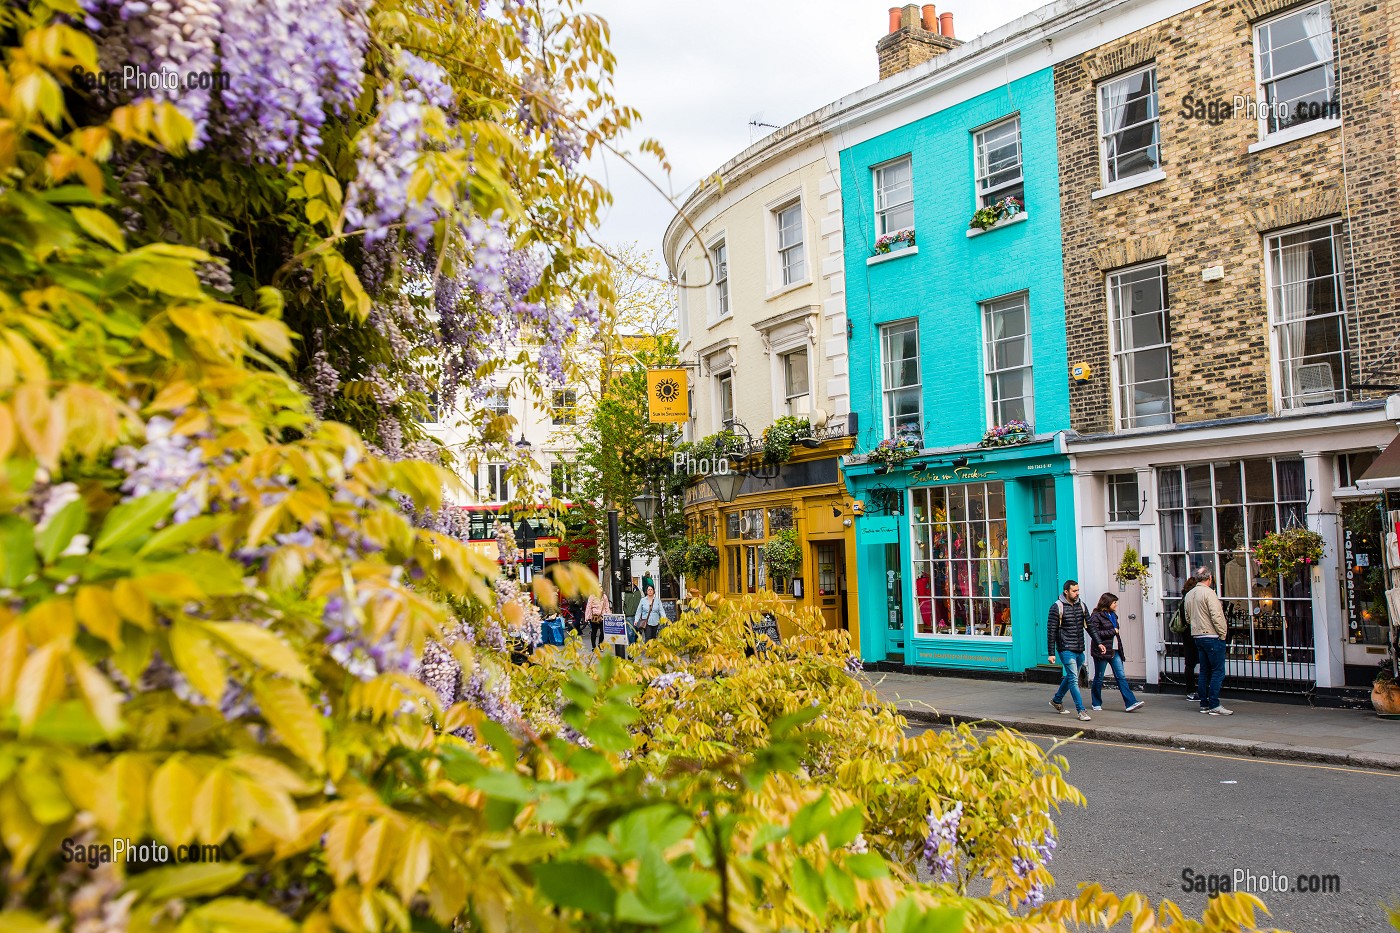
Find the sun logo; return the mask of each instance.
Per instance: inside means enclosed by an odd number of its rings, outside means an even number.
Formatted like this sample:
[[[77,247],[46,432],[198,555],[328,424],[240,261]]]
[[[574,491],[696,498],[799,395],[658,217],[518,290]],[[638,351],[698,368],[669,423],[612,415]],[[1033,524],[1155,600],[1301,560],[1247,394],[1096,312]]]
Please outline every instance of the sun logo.
[[[664,402],[672,402],[678,399],[680,394],[680,385],[675,379],[660,379],[655,386],[655,393],[658,400]]]

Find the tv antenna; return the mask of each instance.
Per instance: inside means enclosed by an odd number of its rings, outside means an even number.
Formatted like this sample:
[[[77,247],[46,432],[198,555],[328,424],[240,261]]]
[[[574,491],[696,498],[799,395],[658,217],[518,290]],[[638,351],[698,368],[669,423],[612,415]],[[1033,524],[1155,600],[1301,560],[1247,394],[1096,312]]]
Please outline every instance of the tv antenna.
[[[764,122],[762,119],[764,115],[762,111],[753,113],[748,123],[750,130],[751,143],[755,141],[755,130],[761,128],[778,129],[781,127]]]

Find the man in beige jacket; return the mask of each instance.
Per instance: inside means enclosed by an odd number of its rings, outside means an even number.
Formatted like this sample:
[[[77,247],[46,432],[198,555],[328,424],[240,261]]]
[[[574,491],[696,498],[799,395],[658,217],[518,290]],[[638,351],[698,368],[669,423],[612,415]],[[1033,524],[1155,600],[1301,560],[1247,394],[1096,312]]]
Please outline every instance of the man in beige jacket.
[[[1182,603],[1182,611],[1189,622],[1200,660],[1199,685],[1200,708],[1202,713],[1213,715],[1232,715],[1232,711],[1220,705],[1220,693],[1225,673],[1228,627],[1221,602],[1214,589],[1213,573],[1209,567],[1200,567],[1192,574],[1197,583],[1186,595]]]

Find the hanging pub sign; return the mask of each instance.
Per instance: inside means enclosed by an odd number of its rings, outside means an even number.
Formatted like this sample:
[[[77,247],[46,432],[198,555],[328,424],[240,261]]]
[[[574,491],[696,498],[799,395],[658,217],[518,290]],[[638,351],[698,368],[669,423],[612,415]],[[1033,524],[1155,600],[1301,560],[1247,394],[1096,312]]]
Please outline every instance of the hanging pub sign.
[[[683,423],[689,419],[688,402],[688,372],[682,368],[672,369],[650,369],[647,373],[647,390],[649,421],[653,423]]]

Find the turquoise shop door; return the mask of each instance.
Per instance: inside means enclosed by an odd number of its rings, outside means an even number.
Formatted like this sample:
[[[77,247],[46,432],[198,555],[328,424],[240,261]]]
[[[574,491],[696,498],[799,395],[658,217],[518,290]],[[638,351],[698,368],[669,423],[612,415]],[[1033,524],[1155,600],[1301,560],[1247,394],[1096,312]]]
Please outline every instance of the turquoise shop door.
[[[883,618],[886,628],[886,659],[905,663],[905,638],[902,576],[904,567],[899,542],[884,544],[884,571],[885,613]]]
[[[1050,606],[1062,591],[1058,570],[1055,533],[1051,530],[1031,533],[1031,559],[1032,627],[1025,630],[1034,632],[1034,640],[1030,646],[1035,663],[1044,664],[1047,659],[1047,617]]]

